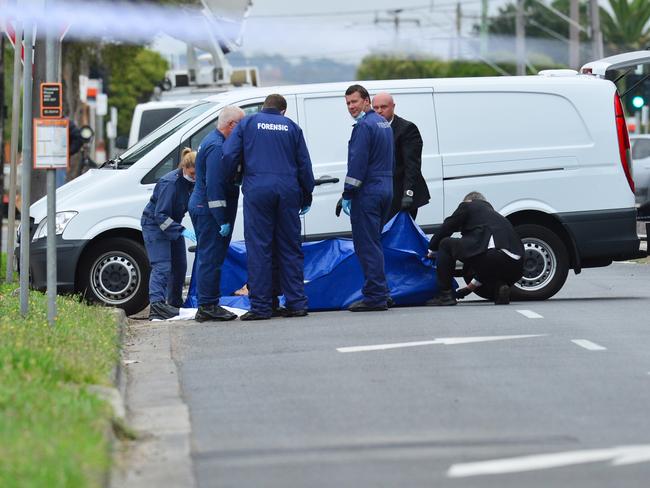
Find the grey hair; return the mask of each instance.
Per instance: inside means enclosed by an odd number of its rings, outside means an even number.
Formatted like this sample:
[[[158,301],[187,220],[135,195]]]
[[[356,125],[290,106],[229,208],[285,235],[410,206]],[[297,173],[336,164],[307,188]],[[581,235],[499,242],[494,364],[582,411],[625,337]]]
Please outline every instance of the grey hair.
[[[468,202],[475,200],[487,201],[484,195],[479,192],[475,191],[473,191],[469,193],[463,198],[463,201]]]
[[[220,129],[224,128],[232,121],[238,121],[245,116],[245,112],[241,108],[234,106],[230,105],[225,107],[224,107],[218,119],[217,124],[217,128]]]

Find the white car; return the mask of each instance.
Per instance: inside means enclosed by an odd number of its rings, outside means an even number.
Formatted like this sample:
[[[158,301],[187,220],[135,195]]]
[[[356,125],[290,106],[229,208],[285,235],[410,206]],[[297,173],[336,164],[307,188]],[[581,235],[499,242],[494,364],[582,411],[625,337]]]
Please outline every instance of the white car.
[[[630,135],[630,139],[632,151],[633,167],[633,176],[635,184],[635,190],[636,200],[638,204],[642,205],[650,201],[650,134],[644,134],[642,135]]]

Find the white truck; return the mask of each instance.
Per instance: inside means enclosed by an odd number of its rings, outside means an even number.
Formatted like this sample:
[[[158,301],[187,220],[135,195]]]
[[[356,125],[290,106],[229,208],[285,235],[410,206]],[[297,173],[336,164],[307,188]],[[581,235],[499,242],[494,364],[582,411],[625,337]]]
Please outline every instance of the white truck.
[[[515,299],[547,299],[564,285],[568,273],[640,256],[627,130],[616,85],[604,78],[607,71],[650,62],[650,52],[644,51],[605,59],[585,66],[581,74],[564,70],[544,72],[536,76],[453,79],[392,80],[360,82],[373,94],[384,90],[394,94],[397,114],[416,123],[423,137],[422,170],[431,194],[431,202],[419,210],[417,221],[426,233],[434,233],[445,217],[453,211],[466,192],[480,190],[496,208],[513,223],[525,243],[525,274],[512,292]],[[287,115],[303,128],[317,182],[311,212],[304,217],[303,230],[308,240],[350,236],[350,220],[333,215],[346,173],[347,144],[352,126],[343,95],[350,82],[236,90],[217,95],[190,106],[135,145],[112,165],[92,170],[57,190],[58,289],[83,293],[89,298],[134,313],[146,306],[149,269],[140,226],[140,215],[158,179],[177,166],[182,147],[197,148],[204,136],[213,129],[222,107],[235,104],[250,113],[258,111],[268,93],[282,93],[288,101]],[[46,201],[42,199],[31,207],[31,273],[35,288],[45,288]],[[234,228],[234,240],[243,238],[241,213]],[[183,225],[192,226],[187,217]]]

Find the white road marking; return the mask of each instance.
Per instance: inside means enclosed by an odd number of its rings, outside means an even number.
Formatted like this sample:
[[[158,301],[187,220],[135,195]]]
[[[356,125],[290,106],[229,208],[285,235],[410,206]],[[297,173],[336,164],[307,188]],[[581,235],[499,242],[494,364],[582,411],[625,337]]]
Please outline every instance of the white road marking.
[[[396,343],[374,345],[343,347],[337,349],[337,351],[342,353],[355,352],[362,352],[402,348],[413,347],[427,345],[435,345],[439,344],[446,345],[453,345],[494,341],[527,338],[547,336],[544,334],[538,334],[532,335],[527,335],[490,336],[464,337],[437,338],[433,340],[412,342]]]
[[[517,312],[523,315],[528,318],[533,319],[539,319],[543,318],[543,316],[534,312],[530,310],[517,310]]]
[[[578,464],[601,462],[611,460],[611,466],[620,466],[646,462],[650,462],[650,445],[634,445],[630,446],[622,446],[606,449],[595,449],[525,456],[468,463],[453,464],[448,470],[447,476],[451,478],[513,473],[561,467]]]
[[[575,344],[588,350],[595,351],[607,350],[606,349],[608,348],[605,347],[585,339],[575,339],[571,341]]]

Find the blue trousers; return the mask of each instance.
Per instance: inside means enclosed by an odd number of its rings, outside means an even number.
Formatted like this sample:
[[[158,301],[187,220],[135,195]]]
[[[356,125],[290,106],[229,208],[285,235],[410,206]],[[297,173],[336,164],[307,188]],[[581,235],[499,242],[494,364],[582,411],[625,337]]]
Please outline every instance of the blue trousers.
[[[224,238],[219,233],[220,227],[211,214],[197,214],[190,212],[197,240],[196,256],[197,262],[196,269],[197,299],[198,305],[218,305],[221,294],[220,288],[221,278],[221,269],[227,253],[232,234]]]
[[[383,248],[381,242],[381,232],[389,216],[392,195],[388,193],[383,195],[360,195],[352,199],[351,208],[351,223],[354,248],[362,269],[365,280],[362,290],[364,297],[364,302],[372,306],[386,304],[389,292],[385,275]]]
[[[301,244],[301,226],[299,214],[302,196],[299,190],[282,188],[277,185],[271,185],[264,187],[247,187],[244,200],[244,227],[247,256],[249,295],[252,313],[267,317],[272,314],[272,297],[277,294],[277,282],[274,287],[274,267],[277,266],[279,286],[285,297],[287,308],[291,310],[302,310],[307,308],[307,299],[304,292],[303,254]]]
[[[178,307],[182,306],[182,293],[187,267],[185,241],[183,236],[171,242],[158,227],[145,225],[143,229],[144,242],[151,266],[149,285],[149,297],[150,303],[165,301],[171,305]]]

